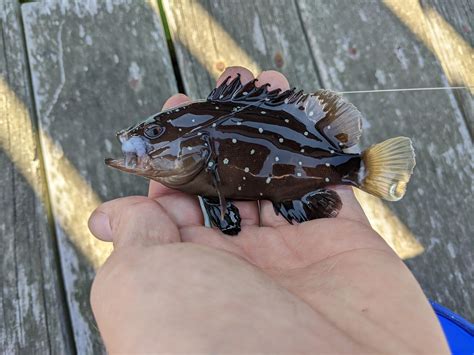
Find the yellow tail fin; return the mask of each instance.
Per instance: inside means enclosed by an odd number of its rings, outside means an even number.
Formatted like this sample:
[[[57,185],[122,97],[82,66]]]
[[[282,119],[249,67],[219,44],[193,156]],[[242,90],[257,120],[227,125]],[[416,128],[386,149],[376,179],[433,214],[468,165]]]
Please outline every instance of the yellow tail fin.
[[[413,171],[415,164],[415,155],[411,140],[406,137],[396,137],[374,145],[369,148],[362,153],[363,166],[360,177],[361,189],[369,193],[390,201],[398,201],[404,196],[407,184]]]

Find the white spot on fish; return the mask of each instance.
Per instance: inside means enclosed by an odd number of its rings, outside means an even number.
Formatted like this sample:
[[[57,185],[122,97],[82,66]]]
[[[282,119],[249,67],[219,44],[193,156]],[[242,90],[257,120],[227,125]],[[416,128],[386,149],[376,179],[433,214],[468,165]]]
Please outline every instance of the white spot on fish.
[[[222,99],[223,97],[223,95],[220,95],[219,98]]]
[[[298,161],[298,163],[300,166],[303,165],[302,161]]]
[[[330,179],[326,177],[325,180],[325,182],[329,182],[330,180]]]
[[[246,177],[244,176],[241,178],[244,180],[246,180]]]
[[[282,143],[284,142],[284,139],[283,138],[279,138],[279,142]]]
[[[263,193],[260,192],[259,195],[262,196],[263,196]]]
[[[190,120],[194,123],[195,123],[195,119]]]
[[[175,112],[179,112],[181,110],[179,108],[175,110]]]
[[[200,136],[202,135],[202,132],[198,132],[197,135]]]
[[[242,187],[240,186],[238,186],[238,190],[241,191],[242,189]]]
[[[279,162],[277,161],[279,161],[279,157],[277,156],[275,157],[275,161]]]
[[[306,131],[304,133],[305,136],[308,136],[309,133]]]
[[[327,167],[330,167],[330,164],[329,163],[325,163],[326,168]]]
[[[331,129],[331,126],[329,125],[328,124],[327,129]]]
[[[300,177],[303,175],[299,172],[297,172],[297,176]]]
[[[250,155],[252,155],[256,152],[255,151],[253,148],[250,152]]]
[[[227,158],[226,157],[223,161],[223,164],[227,165],[229,163],[229,159]]]
[[[182,128],[180,128],[177,130],[181,132],[182,130]]]
[[[263,133],[263,128],[258,128],[259,133]]]
[[[213,123],[212,126],[214,128],[218,125],[215,123]]]
[[[303,153],[306,151],[303,149],[301,149],[300,152]]]
[[[245,167],[244,170],[247,174],[249,172],[249,168],[247,167]]]
[[[245,91],[241,94],[246,95],[249,93]]]
[[[190,152],[193,148],[191,146],[188,146],[187,148]]]
[[[209,161],[208,163],[208,167],[211,167],[215,164],[214,163],[213,161]]]
[[[266,179],[266,183],[269,184],[271,181],[271,177],[269,177]]]
[[[237,125],[241,125],[243,123],[241,121],[237,121]]]
[[[330,150],[330,154],[334,154],[336,152],[334,150]]]
[[[266,111],[262,111],[259,113],[263,114],[266,114]]]
[[[314,115],[314,112],[312,111],[310,111],[309,114],[310,117]]]
[[[289,119],[287,119],[283,120],[287,123],[289,123]]]
[[[235,143],[233,144],[237,143],[237,139],[233,138],[235,139],[232,139],[232,143]]]
[[[284,101],[285,104],[288,104],[289,102],[288,98],[287,100],[286,98]]]
[[[217,106],[214,108],[217,110],[219,110],[219,107]]]

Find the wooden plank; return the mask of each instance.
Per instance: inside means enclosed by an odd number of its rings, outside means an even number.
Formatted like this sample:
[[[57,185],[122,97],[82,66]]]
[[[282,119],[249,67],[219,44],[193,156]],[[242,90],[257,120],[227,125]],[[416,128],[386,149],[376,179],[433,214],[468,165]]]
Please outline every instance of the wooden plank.
[[[405,135],[413,138],[417,156],[417,166],[405,199],[390,206],[420,240],[426,251],[408,264],[429,297],[453,309],[468,318],[474,319],[474,305],[471,298],[474,293],[474,266],[471,262],[474,256],[473,226],[470,220],[473,214],[472,187],[472,143],[461,112],[451,91],[421,91],[415,92],[357,94],[348,95],[349,99],[360,108],[367,118],[363,140],[363,146],[397,135]],[[445,86],[445,77],[437,59],[417,37],[381,2],[359,2],[349,7],[347,3],[297,0],[311,49],[325,86],[341,91],[417,87],[434,87]]]
[[[431,16],[429,16],[430,31],[432,35],[433,47],[437,48],[445,63],[449,63],[445,70],[451,85],[471,86],[471,90],[454,91],[454,94],[459,103],[470,132],[471,138],[474,133],[474,98],[473,100],[474,86],[474,3],[469,0],[425,0],[424,7]],[[452,42],[451,48],[445,45]],[[455,60],[459,56],[462,60]]]
[[[102,2],[58,1],[31,3],[22,6],[36,107],[40,122],[41,140],[59,244],[59,248],[78,354],[104,352],[89,305],[89,290],[95,272],[110,252],[110,246],[95,240],[89,233],[87,227],[88,216],[100,201],[131,194],[147,194],[147,184],[145,180],[110,169],[104,165],[104,156],[120,156],[120,147],[115,142],[115,132],[159,111],[164,100],[176,91],[175,79],[155,2],[120,0]]]
[[[216,79],[227,66],[238,65],[247,67],[257,74],[262,70],[274,69],[283,72],[291,83],[309,91],[319,86],[317,74],[304,38],[303,31],[295,4],[284,0],[244,1],[207,0],[201,1],[177,0],[166,0],[163,2],[176,52],[179,67],[184,80],[183,84],[187,93],[194,98],[205,98],[214,86]]]
[[[0,195],[0,348],[2,353],[46,354],[51,353],[64,354],[71,353],[74,347],[67,312],[65,295],[61,287],[59,265],[56,249],[54,233],[48,221],[49,204],[39,151],[26,62],[26,57],[18,4],[16,0],[9,0],[0,2]]]

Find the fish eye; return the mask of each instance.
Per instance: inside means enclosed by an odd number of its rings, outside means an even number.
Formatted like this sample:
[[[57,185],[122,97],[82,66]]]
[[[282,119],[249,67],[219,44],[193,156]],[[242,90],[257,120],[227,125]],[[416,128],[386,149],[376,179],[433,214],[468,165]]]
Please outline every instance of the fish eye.
[[[151,125],[145,129],[144,133],[145,137],[149,138],[150,139],[154,139],[158,137],[163,133],[164,129],[160,126],[155,124],[156,125]]]

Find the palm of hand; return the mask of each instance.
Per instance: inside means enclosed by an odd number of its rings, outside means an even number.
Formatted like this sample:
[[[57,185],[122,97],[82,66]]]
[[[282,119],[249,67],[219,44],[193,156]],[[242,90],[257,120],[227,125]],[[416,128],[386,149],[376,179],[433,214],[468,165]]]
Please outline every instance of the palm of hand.
[[[167,212],[178,228],[181,241],[196,243],[224,251],[241,258],[255,266],[278,282],[298,293],[298,284],[305,281],[306,274],[323,269],[335,258],[340,263],[360,255],[366,258],[373,254],[380,255],[389,259],[398,259],[390,248],[371,228],[362,210],[358,204],[350,188],[337,189],[343,202],[343,207],[336,219],[323,219],[290,225],[280,216],[276,215],[269,201],[260,201],[260,210],[256,202],[236,202],[242,217],[242,230],[237,236],[231,237],[223,235],[218,229],[203,227],[202,212],[195,198],[175,190],[170,189],[151,181],[149,197],[154,199],[163,206],[167,206]],[[357,275],[345,275],[344,279],[356,276]]]

